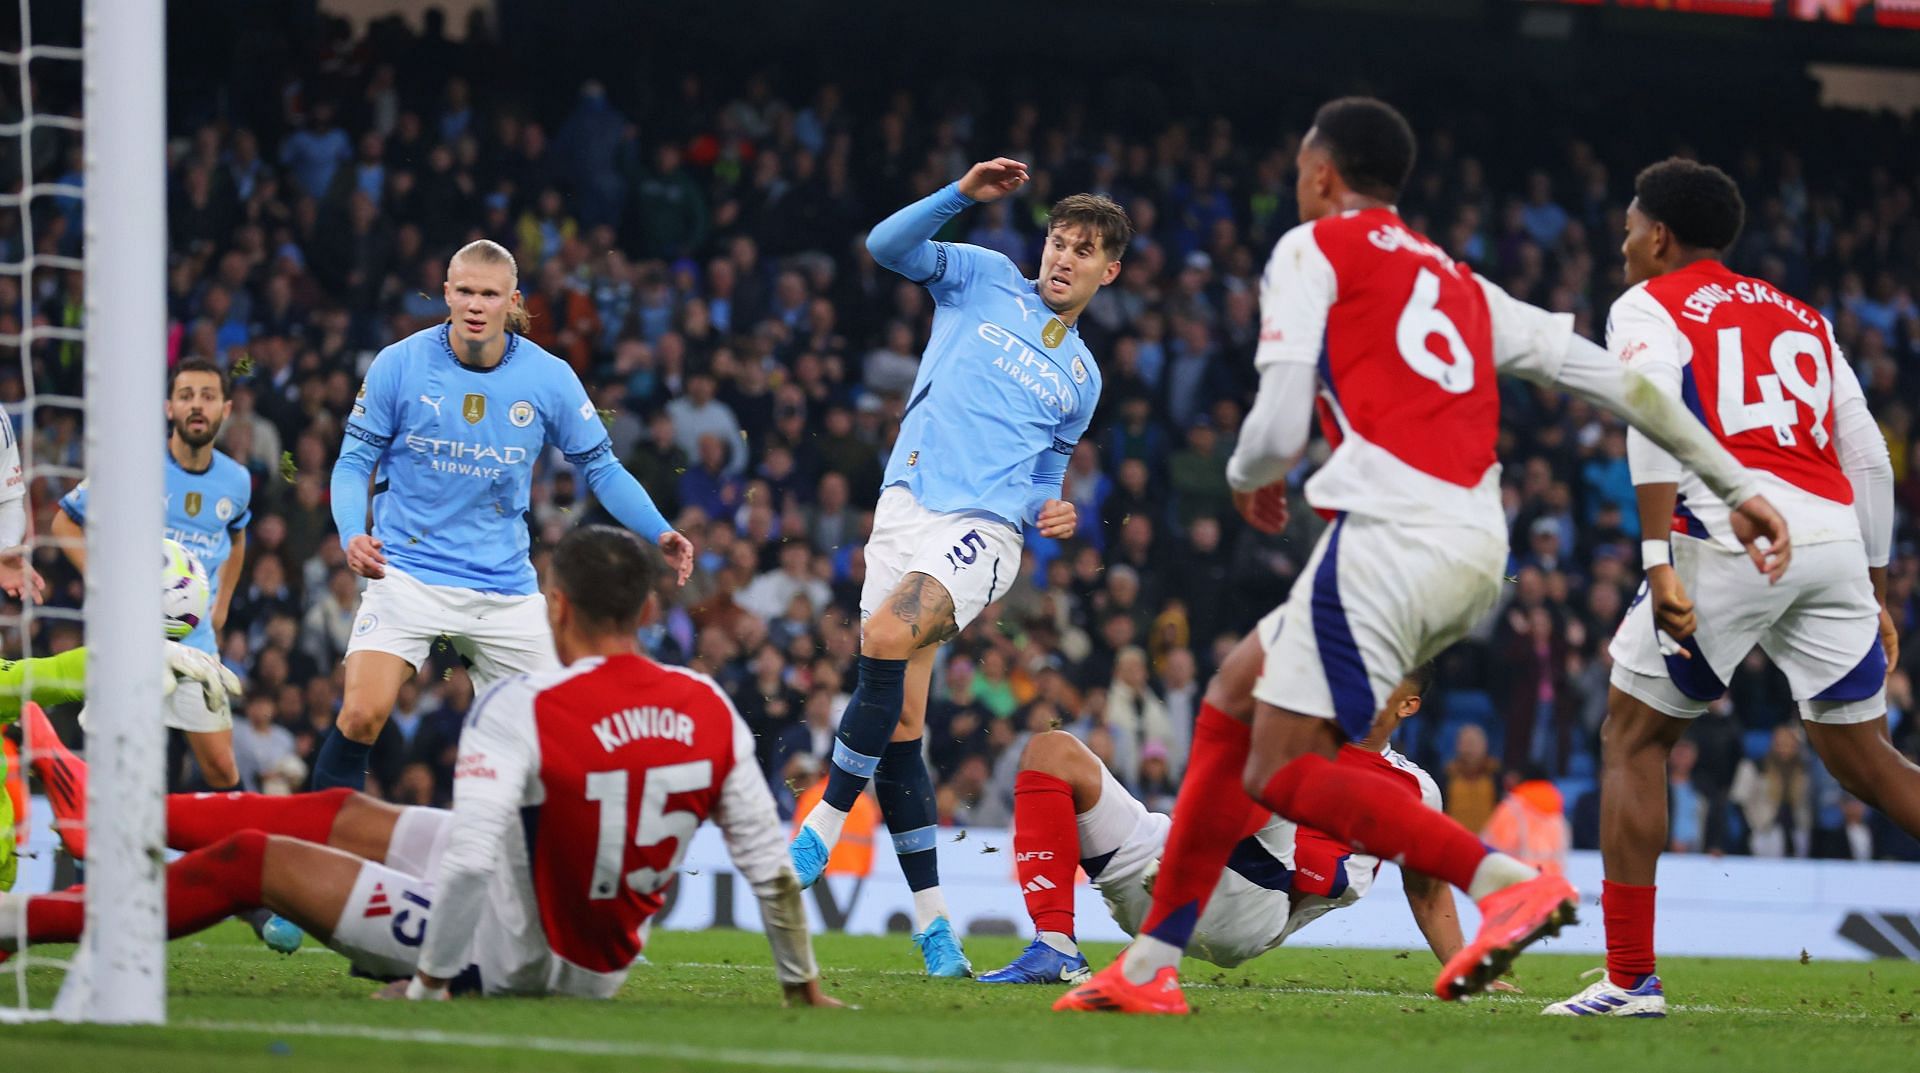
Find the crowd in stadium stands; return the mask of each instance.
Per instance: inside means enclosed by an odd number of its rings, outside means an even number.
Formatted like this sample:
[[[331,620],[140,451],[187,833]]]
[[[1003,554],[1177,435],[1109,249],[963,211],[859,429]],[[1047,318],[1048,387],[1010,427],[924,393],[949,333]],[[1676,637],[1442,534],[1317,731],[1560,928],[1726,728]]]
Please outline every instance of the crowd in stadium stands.
[[[213,121],[180,134],[170,156],[169,358],[213,356],[234,373],[233,410],[221,446],[255,475],[254,520],[222,655],[247,684],[234,735],[247,786],[294,786],[340,702],[340,664],[359,588],[330,529],[327,476],[362,372],[379,346],[445,317],[439,286],[450,249],[484,235],[514,249],[537,343],[570,361],[588,384],[620,456],[699,549],[698,570],[645,638],[652,653],[719,678],[759,738],[759,757],[784,807],[822,770],[856,655],[863,532],[935,307],[924,290],[874,265],[860,239],[873,222],[994,154],[1030,161],[1034,180],[1017,198],[961,215],[941,237],[999,250],[1031,271],[1048,204],[1073,190],[1106,192],[1127,207],[1139,232],[1119,280],[1091,305],[1081,327],[1107,378],[1098,418],[1073,455],[1065,492],[1080,508],[1081,535],[1061,544],[1030,534],[1020,578],[942,657],[926,736],[945,823],[1006,824],[1021,742],[1049,726],[1071,729],[1156,809],[1171,806],[1206,676],[1234,638],[1287,592],[1321,523],[1297,496],[1288,533],[1262,538],[1236,518],[1223,472],[1252,393],[1260,273],[1270,246],[1294,221],[1290,143],[1249,144],[1226,118],[1199,114],[1132,141],[990,92],[852,100],[833,84],[681,79],[677,97],[627,115],[599,82],[552,115],[486,93],[462,76],[399,79],[392,49],[336,35],[287,76],[281,122],[252,129]],[[1607,640],[1638,586],[1637,525],[1622,428],[1580,404],[1509,382],[1500,443],[1514,554],[1507,600],[1441,662],[1439,686],[1403,746],[1438,775],[1455,816],[1479,829],[1518,781],[1529,806],[1567,816],[1576,846],[1597,845],[1596,740],[1607,696]],[[1920,338],[1916,177],[1879,170],[1814,179],[1801,155],[1759,152],[1721,162],[1743,184],[1750,220],[1732,260],[1829,314],[1892,444],[1902,510],[1891,606],[1904,629],[1917,625],[1912,513],[1920,504],[1915,409]],[[1537,155],[1522,185],[1494,189],[1479,158],[1443,128],[1427,128],[1404,216],[1514,295],[1573,315],[1596,338],[1622,279],[1617,249],[1636,160],[1594,139],[1506,146]],[[1765,854],[1920,853],[1843,795],[1802,744],[1784,681],[1757,652],[1673,759],[1675,848]],[[465,672],[444,652],[407,688],[374,756],[374,786],[396,801],[446,802],[456,736],[473,697]],[[536,480],[530,522],[539,548],[597,510],[557,456]],[[72,415],[43,410],[33,450],[36,462],[80,465],[81,434]],[[80,234],[77,202],[42,198],[33,227],[36,248],[72,252]],[[78,276],[50,271],[31,281],[36,318],[78,323]],[[46,340],[32,350],[38,390],[78,392],[78,350]],[[1898,741],[1920,752],[1908,673],[1896,670],[1889,692]],[[39,556],[60,603],[78,603],[80,583],[49,551]],[[0,275],[0,332],[17,331],[18,277]],[[33,488],[40,533],[61,488],[45,479]],[[39,162],[50,178],[78,168],[71,145]],[[17,403],[22,379],[0,365],[0,398]],[[72,628],[48,625],[36,645],[74,644]],[[18,224],[0,236],[0,259],[20,258]]]

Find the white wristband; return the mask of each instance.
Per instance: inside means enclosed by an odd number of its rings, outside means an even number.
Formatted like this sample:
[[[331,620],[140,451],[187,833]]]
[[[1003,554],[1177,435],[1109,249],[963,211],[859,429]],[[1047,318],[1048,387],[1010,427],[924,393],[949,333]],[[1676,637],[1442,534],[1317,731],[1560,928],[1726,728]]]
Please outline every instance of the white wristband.
[[[406,992],[406,998],[411,1001],[436,1001],[448,999],[448,991],[447,987],[428,988],[417,975],[409,981]]]
[[[1649,571],[1657,566],[1671,566],[1671,547],[1669,541],[1648,539],[1641,542],[1641,551],[1643,571]]]

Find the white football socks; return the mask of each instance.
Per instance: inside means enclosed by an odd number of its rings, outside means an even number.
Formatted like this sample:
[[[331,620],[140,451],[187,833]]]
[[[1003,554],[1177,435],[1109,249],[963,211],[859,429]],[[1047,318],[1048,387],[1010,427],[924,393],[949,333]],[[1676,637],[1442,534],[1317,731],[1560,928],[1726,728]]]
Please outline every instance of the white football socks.
[[[808,814],[803,826],[813,831],[830,851],[836,846],[849,814],[821,800]]]
[[[1162,968],[1177,967],[1183,955],[1183,949],[1147,935],[1141,935],[1126,949],[1121,962],[1122,975],[1131,983],[1142,985],[1149,983]]]
[[[947,907],[939,885],[912,892],[916,922],[916,932],[925,932],[936,919],[948,915]]]
[[[1476,902],[1495,892],[1534,878],[1539,874],[1539,870],[1506,854],[1495,851],[1487,854],[1477,867],[1467,892]]]
[[[1071,957],[1079,952],[1077,944],[1073,938],[1063,933],[1056,931],[1040,931],[1037,936],[1038,940],[1063,955]]]

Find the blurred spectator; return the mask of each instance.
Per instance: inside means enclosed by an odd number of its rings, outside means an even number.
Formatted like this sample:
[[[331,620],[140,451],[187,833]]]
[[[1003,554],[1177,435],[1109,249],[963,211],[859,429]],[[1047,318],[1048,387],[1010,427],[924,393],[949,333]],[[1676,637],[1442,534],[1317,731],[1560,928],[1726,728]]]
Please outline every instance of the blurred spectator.
[[[1445,798],[1447,814],[1471,831],[1482,830],[1493,813],[1499,794],[1497,780],[1500,765],[1489,754],[1486,732],[1475,724],[1464,724],[1456,732],[1452,758],[1445,768]]]
[[[1531,764],[1517,774],[1508,773],[1508,793],[1495,808],[1482,832],[1482,838],[1488,845],[1545,871],[1564,871],[1566,855],[1571,843],[1571,828],[1565,815],[1562,795],[1538,764]]]
[[[1749,831],[1749,850],[1755,857],[1803,857],[1809,854],[1813,811],[1811,779],[1798,730],[1793,725],[1775,727],[1767,753],[1757,761],[1751,758],[1741,759],[1729,796],[1741,809]]]
[[[1674,745],[1668,760],[1669,851],[1679,853],[1699,852],[1702,844],[1704,801],[1692,782],[1699,749],[1691,740],[1683,738]]]
[[[1868,810],[1858,799],[1849,795],[1843,798],[1841,805],[1841,821],[1838,827],[1822,828],[1815,832],[1811,856],[1818,858],[1866,861],[1875,859],[1879,856],[1876,833],[1869,821]]]
[[[274,723],[275,707],[272,698],[261,693],[247,698],[244,709],[244,718],[235,722],[233,729],[233,751],[242,789],[260,793],[262,777],[296,755],[294,735],[286,728]]]

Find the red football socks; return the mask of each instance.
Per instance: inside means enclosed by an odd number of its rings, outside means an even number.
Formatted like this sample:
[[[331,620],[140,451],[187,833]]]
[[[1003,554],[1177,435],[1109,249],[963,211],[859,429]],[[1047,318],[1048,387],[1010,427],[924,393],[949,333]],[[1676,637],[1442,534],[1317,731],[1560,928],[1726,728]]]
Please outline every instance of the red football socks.
[[[267,795],[237,792],[170,795],[167,799],[167,845],[173,849],[192,850],[211,844],[239,830],[249,829],[295,838],[324,845],[328,843],[336,817],[353,792],[343,787],[296,795]]]
[[[1301,825],[1312,827],[1372,856],[1393,860],[1464,889],[1470,888],[1476,870],[1489,851],[1478,837],[1444,814],[1411,801],[1390,776],[1353,765],[1342,765],[1317,754],[1308,754],[1287,764],[1269,780],[1260,798],[1268,808]]]
[[[1030,917],[1037,932],[1057,932],[1074,937],[1074,882],[1079,853],[1078,832],[1071,785],[1053,774],[1025,769],[1017,774],[1014,795],[1014,843],[1016,871]]]
[[[1604,881],[1601,900],[1605,927],[1607,952],[1606,963],[1610,981],[1620,988],[1630,989],[1655,970],[1654,934],[1656,887],[1652,885],[1633,885]]]
[[[268,836],[254,829],[232,834],[213,845],[188,854],[168,867],[166,878],[167,933],[170,939],[200,931],[237,913],[260,907],[263,865]],[[30,898],[26,914],[26,934],[30,942],[70,942],[79,939],[84,926],[84,891],[80,886],[66,891]]]
[[[1210,704],[1203,704],[1196,726],[1188,768],[1176,801],[1173,822],[1155,886],[1152,906],[1139,931],[1178,949],[1185,947],[1218,882],[1235,845],[1264,822],[1265,812],[1240,790],[1250,747],[1250,728]]]

